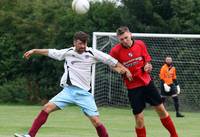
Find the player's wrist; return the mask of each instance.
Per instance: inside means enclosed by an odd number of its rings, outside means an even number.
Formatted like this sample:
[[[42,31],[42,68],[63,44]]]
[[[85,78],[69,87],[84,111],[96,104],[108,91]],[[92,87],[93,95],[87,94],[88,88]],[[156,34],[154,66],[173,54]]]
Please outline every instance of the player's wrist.
[[[34,55],[36,53],[36,49],[33,49],[31,50]]]

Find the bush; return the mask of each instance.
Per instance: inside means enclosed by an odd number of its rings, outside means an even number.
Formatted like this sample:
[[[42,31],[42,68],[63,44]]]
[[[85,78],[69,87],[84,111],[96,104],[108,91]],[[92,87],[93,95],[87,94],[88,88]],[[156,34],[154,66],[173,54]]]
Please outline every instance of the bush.
[[[23,78],[18,78],[13,81],[9,81],[8,83],[4,83],[1,87],[0,85],[0,103],[23,103],[28,101],[28,95],[27,88],[25,83],[25,79]]]

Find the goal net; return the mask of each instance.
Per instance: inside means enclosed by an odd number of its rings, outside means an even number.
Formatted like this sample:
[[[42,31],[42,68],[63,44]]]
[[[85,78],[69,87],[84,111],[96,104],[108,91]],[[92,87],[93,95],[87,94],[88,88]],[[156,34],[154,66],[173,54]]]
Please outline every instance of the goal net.
[[[179,95],[180,101],[180,108],[185,110],[189,110],[200,109],[200,62],[200,35],[187,35],[165,34],[153,34],[133,33],[134,39],[138,39],[142,40],[146,43],[148,51],[151,55],[152,59],[153,70],[151,74],[157,87],[160,88],[159,71],[164,62],[164,58],[168,55],[172,56],[174,64],[177,70],[177,79],[180,85],[181,89],[181,94]],[[108,66],[101,63],[99,63],[94,66],[95,73],[93,75],[93,91],[97,105],[102,106],[102,105],[123,106],[129,106],[127,95],[127,91],[122,80],[120,75],[112,71]],[[110,50],[118,41],[115,33],[93,32],[93,47],[106,53],[109,53]],[[169,97],[167,104],[172,107],[172,101]]]

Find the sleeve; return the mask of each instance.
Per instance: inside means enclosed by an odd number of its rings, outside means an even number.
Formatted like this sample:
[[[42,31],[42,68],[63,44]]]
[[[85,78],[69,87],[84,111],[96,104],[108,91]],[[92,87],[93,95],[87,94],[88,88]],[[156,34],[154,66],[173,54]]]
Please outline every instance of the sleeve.
[[[56,49],[49,49],[48,56],[51,58],[58,60],[60,60],[60,61],[65,59],[67,53],[67,49],[58,50]]]
[[[179,84],[177,80],[176,73],[176,68],[174,67],[173,82],[175,85],[179,85]]]
[[[178,81],[175,79],[173,79],[173,83],[176,85],[179,85]]]
[[[176,68],[174,66],[173,77],[172,79],[174,79],[172,80],[176,79]]]
[[[118,60],[118,57],[117,52],[114,46],[110,51],[109,55]]]
[[[164,84],[164,69],[165,68],[161,67],[159,75],[160,80],[163,81]]]
[[[146,46],[146,44],[142,41],[140,40],[138,41],[139,45],[143,46],[142,47],[142,55],[145,61],[145,63],[150,62],[151,61],[151,57],[148,52]]]
[[[95,49],[93,50],[94,56],[96,60],[108,65],[113,67],[116,66],[116,65],[118,62],[119,61],[109,55],[105,53],[104,53],[101,51]]]

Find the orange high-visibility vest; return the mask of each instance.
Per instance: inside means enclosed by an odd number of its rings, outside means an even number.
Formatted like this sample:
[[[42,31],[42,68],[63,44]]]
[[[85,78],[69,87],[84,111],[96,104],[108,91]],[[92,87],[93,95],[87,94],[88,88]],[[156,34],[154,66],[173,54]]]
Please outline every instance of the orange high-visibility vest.
[[[168,85],[173,84],[173,80],[177,79],[176,78],[176,68],[172,66],[173,67],[166,65],[168,64],[165,64],[161,67],[159,76],[162,81],[163,79],[164,83],[166,83]]]

